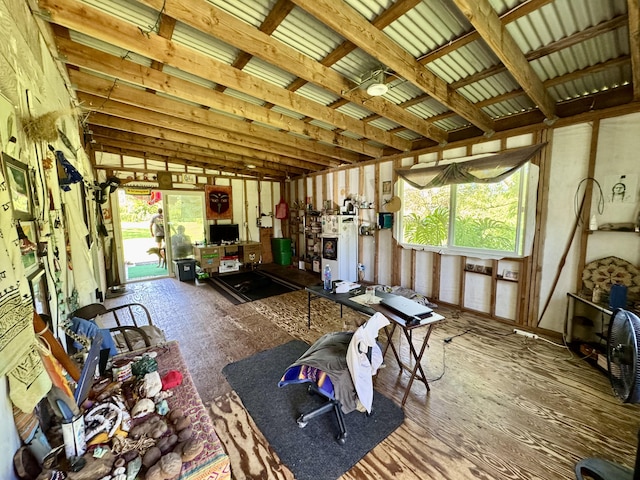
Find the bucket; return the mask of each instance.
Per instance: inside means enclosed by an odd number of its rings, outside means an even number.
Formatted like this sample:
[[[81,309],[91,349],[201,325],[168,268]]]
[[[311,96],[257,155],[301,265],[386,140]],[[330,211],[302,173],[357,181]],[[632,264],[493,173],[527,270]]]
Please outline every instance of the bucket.
[[[627,302],[627,286],[622,284],[615,284],[611,286],[609,301],[609,305],[611,309],[622,308],[626,308]]]

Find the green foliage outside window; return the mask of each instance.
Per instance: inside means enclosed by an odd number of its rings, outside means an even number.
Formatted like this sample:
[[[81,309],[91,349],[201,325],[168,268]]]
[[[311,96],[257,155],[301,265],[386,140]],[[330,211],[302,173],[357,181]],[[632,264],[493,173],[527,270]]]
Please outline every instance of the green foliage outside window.
[[[521,249],[521,236],[518,229],[523,223],[520,213],[524,208],[522,179],[526,178],[522,170],[499,183],[479,184],[474,183],[419,190],[404,184],[403,201],[402,242],[406,244],[445,247],[477,249],[507,252],[518,254]],[[453,207],[455,214],[452,219],[451,211]],[[454,238],[448,239],[451,231]]]

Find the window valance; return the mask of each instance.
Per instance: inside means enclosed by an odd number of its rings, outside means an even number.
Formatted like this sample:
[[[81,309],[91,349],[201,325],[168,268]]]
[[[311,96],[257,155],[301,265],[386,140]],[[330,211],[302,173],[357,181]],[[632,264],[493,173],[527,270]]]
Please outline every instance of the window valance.
[[[396,170],[397,175],[403,179],[416,189],[424,189],[454,184],[475,183],[494,183],[499,182],[511,175],[534,156],[547,143],[543,143],[514,149],[503,152],[461,162],[455,162],[444,165],[428,166],[415,165],[410,168]]]

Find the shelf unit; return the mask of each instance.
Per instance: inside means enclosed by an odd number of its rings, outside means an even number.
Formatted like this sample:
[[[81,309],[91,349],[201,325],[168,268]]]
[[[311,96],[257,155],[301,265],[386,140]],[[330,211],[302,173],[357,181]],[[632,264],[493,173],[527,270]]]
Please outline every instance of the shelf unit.
[[[304,254],[305,269],[319,273],[321,260],[321,238],[322,228],[321,213],[316,211],[306,211],[303,218],[304,242],[304,251],[301,251],[301,259]]]

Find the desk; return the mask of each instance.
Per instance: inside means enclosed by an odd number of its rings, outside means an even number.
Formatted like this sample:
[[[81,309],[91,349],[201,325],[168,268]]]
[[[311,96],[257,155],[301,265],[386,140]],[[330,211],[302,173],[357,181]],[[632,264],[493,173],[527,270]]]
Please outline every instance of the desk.
[[[392,325],[384,327],[385,333],[387,337],[387,343],[383,352],[383,359],[390,347],[400,368],[401,372],[405,369],[410,372],[410,377],[403,398],[400,406],[404,406],[414,380],[420,380],[426,387],[428,392],[431,390],[421,364],[421,361],[433,329],[437,324],[445,320],[443,316],[434,312],[431,316],[414,325],[407,325],[406,321],[381,304],[372,305],[372,309],[385,315],[390,321]],[[408,343],[411,356],[414,360],[416,364],[412,368],[406,365],[402,362],[393,342],[393,336],[397,327],[400,327]],[[414,345],[413,338],[413,330],[417,329],[427,327],[423,340],[421,345]],[[419,346],[419,351],[415,348]]]
[[[305,287],[308,294],[308,325],[310,329],[311,319],[311,306],[312,294],[317,298],[324,298],[340,305],[342,317],[342,306],[347,306],[352,309],[368,316],[380,312],[390,320],[391,326],[385,326],[385,332],[387,343],[383,352],[383,358],[390,347],[399,366],[401,371],[405,369],[411,374],[401,403],[403,407],[413,383],[416,379],[424,383],[428,392],[430,388],[422,367],[421,362],[434,326],[445,319],[441,314],[434,313],[419,324],[407,326],[406,321],[381,304],[363,305],[352,300],[354,295],[347,293],[338,294],[325,290],[322,285]],[[408,342],[410,353],[415,362],[414,368],[404,365],[401,360],[393,341],[393,337],[396,327],[400,327]],[[415,346],[413,340],[413,330],[424,327],[428,327],[421,345]],[[384,297],[395,296],[389,293],[377,291],[375,296]]]
[[[312,295],[316,298],[324,298],[340,305],[340,313],[342,318],[343,310],[343,306],[347,306],[352,309],[368,316],[374,315],[375,311],[369,306],[360,304],[350,299],[354,296],[350,293],[333,293],[330,291],[324,289],[323,285],[316,285],[307,287],[304,289],[308,294],[308,328],[310,328],[311,322],[311,307]],[[383,296],[388,294],[377,292],[377,296]]]

